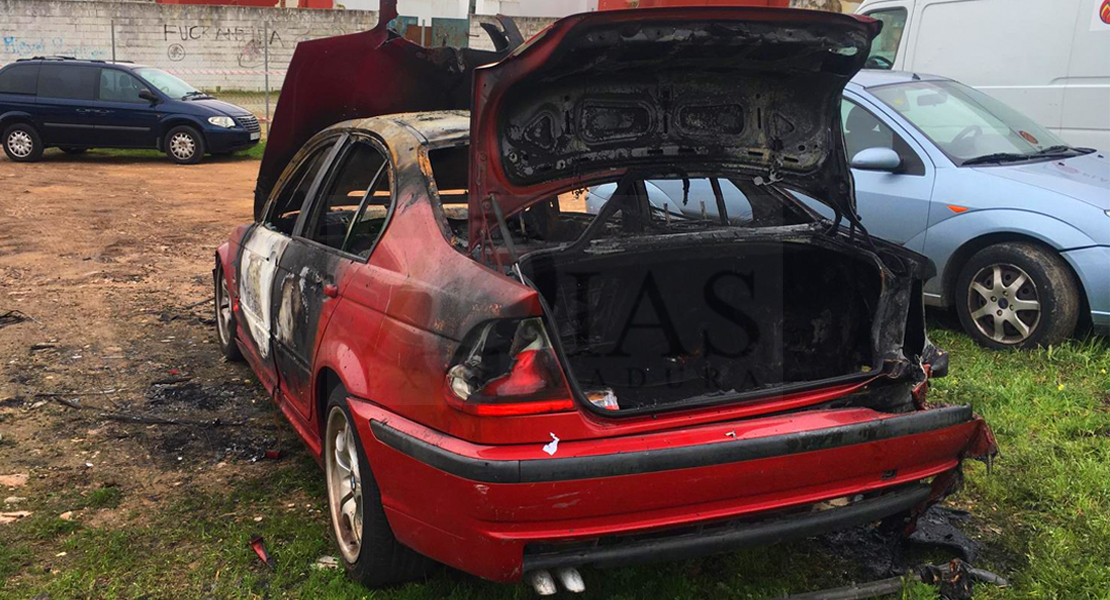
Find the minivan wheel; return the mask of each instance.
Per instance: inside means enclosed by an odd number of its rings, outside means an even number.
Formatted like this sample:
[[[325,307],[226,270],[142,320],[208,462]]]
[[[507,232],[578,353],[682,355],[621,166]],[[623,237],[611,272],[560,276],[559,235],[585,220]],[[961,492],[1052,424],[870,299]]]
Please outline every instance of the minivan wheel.
[[[237,325],[235,320],[229,288],[222,266],[218,265],[214,271],[214,300],[218,339],[221,351],[229,361],[237,362],[244,359],[236,342],[237,332]]]
[[[378,488],[347,405],[346,391],[338,385],[329,397],[323,452],[327,485],[329,514],[342,561],[350,577],[368,587],[378,587],[405,582],[425,576],[431,564],[429,560],[399,543],[393,535],[382,506]]]
[[[39,135],[34,127],[25,123],[16,123],[6,128],[3,134],[3,143],[4,151],[11,160],[19,162],[33,162],[40,159],[44,149]]]
[[[1064,261],[1054,252],[1031,243],[1012,242],[993,245],[979,251],[964,266],[957,280],[956,297],[957,312],[964,328],[979,344],[995,349],[1022,348],[1057,344],[1073,334],[1078,321],[1079,305],[1079,291]]]
[[[180,164],[194,164],[200,162],[206,152],[203,138],[197,130],[188,126],[179,126],[170,130],[167,134],[164,141],[164,149],[170,159],[174,162]]]

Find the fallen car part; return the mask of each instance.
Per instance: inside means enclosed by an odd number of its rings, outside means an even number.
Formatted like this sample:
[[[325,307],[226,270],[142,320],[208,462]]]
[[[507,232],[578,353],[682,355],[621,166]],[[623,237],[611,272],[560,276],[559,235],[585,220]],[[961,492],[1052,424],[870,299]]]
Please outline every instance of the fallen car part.
[[[263,538],[259,535],[253,535],[249,543],[250,546],[262,562],[272,570],[276,568],[276,562],[268,552]]]
[[[924,583],[938,586],[942,596],[947,600],[969,600],[972,596],[972,581],[1004,587],[1009,585],[1005,579],[991,572],[974,568],[956,558],[947,565],[923,565],[915,569],[907,577]],[[772,600],[862,600],[896,594],[904,589],[905,577],[893,577],[872,582],[779,597]]]

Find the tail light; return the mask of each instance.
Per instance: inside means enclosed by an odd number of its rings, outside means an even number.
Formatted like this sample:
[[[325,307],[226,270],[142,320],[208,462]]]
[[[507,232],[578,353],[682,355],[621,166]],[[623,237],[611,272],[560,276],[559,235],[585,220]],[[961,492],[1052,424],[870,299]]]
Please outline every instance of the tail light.
[[[474,414],[490,416],[506,416],[571,411],[576,408],[570,396],[556,355],[540,318],[492,320],[482,324],[465,341],[456,364],[448,370],[446,398],[450,404],[462,411]]]

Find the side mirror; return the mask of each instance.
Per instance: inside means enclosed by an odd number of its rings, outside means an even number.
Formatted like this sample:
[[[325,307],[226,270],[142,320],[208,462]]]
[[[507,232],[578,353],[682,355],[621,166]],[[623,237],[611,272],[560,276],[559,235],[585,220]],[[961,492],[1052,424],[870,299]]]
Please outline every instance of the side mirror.
[[[853,157],[850,164],[851,168],[863,170],[878,171],[895,172],[901,167],[902,161],[901,157],[892,149],[883,147],[873,147],[862,150]]]
[[[146,100],[153,104],[157,104],[161,101],[159,97],[149,90],[147,89],[142,89],[138,95],[140,99]]]

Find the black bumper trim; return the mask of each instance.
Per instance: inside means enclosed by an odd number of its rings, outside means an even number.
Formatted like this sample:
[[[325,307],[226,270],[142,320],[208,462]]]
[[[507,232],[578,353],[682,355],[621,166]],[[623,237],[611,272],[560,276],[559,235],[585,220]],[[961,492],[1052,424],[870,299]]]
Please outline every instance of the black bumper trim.
[[[970,421],[973,415],[970,406],[955,406],[922,411],[861,423],[775,436],[661,449],[582,457],[500,461],[479,459],[456,454],[399,431],[380,421],[372,420],[370,424],[374,436],[385,445],[437,469],[468,480],[491,483],[531,483],[609,477],[724,464],[830,449],[912,435],[948,428]]]
[[[586,566],[613,567],[652,562],[663,562],[727,552],[806,538],[873,522],[918,506],[928,501],[932,490],[928,485],[916,484],[884,494],[876,498],[857,502],[848,506],[761,521],[731,524],[705,531],[637,540],[632,538],[613,544],[534,554],[525,553],[523,571]]]

